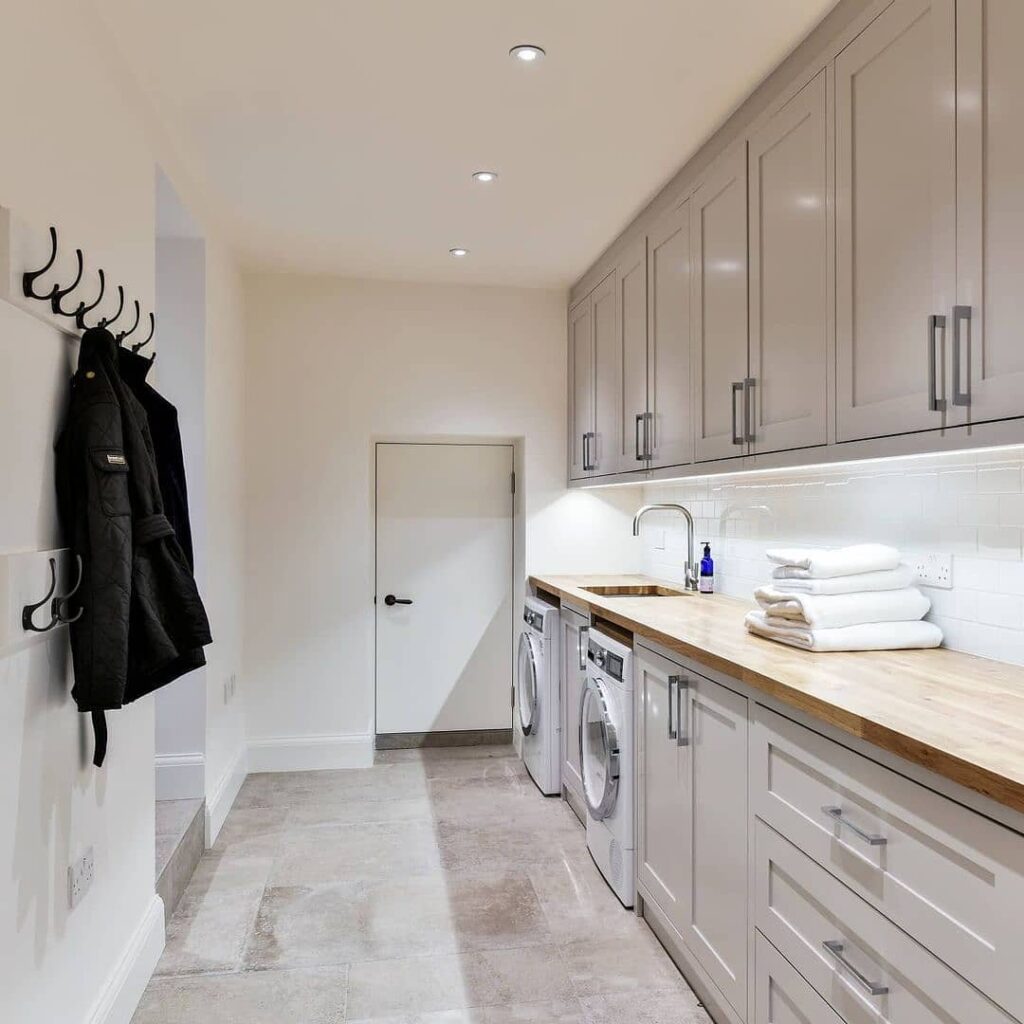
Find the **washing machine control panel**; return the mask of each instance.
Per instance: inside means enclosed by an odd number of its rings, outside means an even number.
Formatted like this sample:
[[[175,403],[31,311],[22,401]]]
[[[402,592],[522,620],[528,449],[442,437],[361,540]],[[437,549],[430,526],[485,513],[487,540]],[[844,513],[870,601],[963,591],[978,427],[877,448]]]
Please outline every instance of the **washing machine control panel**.
[[[623,658],[605,649],[591,639],[588,645],[588,658],[599,668],[618,681],[622,681],[624,665]]]
[[[523,619],[530,627],[538,631],[543,631],[543,615],[526,607],[524,611]]]

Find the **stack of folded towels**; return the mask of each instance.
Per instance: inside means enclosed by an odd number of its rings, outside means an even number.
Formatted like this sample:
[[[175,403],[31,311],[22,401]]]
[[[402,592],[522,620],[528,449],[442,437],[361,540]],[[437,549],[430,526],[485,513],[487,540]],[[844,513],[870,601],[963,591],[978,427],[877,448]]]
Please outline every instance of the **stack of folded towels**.
[[[859,651],[939,647],[943,640],[942,632],[935,624],[921,621],[930,609],[930,601],[916,588],[913,571],[901,562],[900,553],[892,547],[876,544],[866,544],[832,550],[806,549],[777,549],[766,552],[774,565],[772,584],[759,588],[754,595],[762,610],[749,612],[745,621],[749,632],[809,651]]]

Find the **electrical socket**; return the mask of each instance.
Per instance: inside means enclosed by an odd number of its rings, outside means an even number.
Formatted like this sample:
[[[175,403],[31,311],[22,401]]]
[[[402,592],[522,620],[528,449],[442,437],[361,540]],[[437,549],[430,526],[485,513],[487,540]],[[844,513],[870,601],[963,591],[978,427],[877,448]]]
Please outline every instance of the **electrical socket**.
[[[952,589],[953,585],[952,576],[952,554],[930,552],[914,556],[911,563],[919,584],[939,589]]]
[[[81,857],[68,868],[68,896],[70,909],[74,909],[82,900],[93,882],[95,870],[93,848],[89,847]]]

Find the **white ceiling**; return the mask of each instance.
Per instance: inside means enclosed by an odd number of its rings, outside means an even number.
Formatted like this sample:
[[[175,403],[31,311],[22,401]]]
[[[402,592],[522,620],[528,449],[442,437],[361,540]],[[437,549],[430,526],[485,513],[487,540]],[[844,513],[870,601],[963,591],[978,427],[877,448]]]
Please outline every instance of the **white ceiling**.
[[[249,266],[363,276],[560,286],[570,284],[757,84],[834,4],[834,0],[290,0],[282,3],[265,0],[96,0],[109,32],[178,144],[188,172],[223,213]],[[540,43],[549,56],[535,66],[523,66],[506,55],[512,44]],[[482,168],[498,170],[501,180],[487,187],[472,182],[469,174]],[[467,260],[453,260],[446,251],[457,244],[472,250]]]

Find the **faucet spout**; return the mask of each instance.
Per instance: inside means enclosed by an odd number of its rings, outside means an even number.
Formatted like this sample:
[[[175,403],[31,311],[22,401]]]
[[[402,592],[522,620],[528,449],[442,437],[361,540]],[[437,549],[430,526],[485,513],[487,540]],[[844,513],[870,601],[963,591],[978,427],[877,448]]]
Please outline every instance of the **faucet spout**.
[[[685,589],[694,591],[698,590],[698,577],[695,558],[694,525],[692,514],[685,506],[675,503],[656,503],[642,506],[637,512],[634,518],[632,531],[634,536],[640,536],[640,522],[646,514],[655,511],[671,511],[676,512],[684,516],[687,526],[688,559],[685,566]]]

